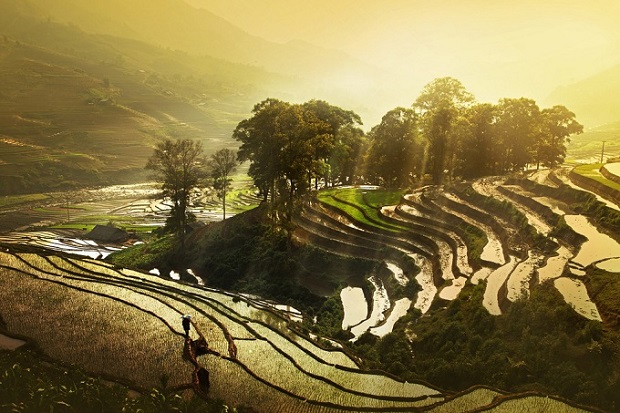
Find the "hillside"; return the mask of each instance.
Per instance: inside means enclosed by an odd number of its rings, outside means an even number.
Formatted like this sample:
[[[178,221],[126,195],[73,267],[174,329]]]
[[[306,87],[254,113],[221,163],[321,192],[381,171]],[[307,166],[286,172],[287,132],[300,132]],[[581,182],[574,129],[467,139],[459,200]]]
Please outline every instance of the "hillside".
[[[7,13],[0,13],[0,71],[3,81],[0,85],[0,122],[3,126],[0,138],[0,194],[58,189],[95,184],[127,182],[144,176],[143,169],[154,142],[164,135],[192,137],[203,140],[207,154],[231,144],[229,137],[236,124],[247,115],[254,102],[265,97],[264,87],[270,88],[274,83],[286,85],[287,79],[257,69],[208,57],[195,57],[182,52],[163,49],[137,41],[101,35],[88,34],[73,26],[37,20],[21,15],[5,3],[0,8]]]
[[[131,1],[114,0],[89,2],[87,6],[79,0],[45,0],[41,1],[23,0],[15,13],[24,14],[38,20],[48,20],[78,27],[86,32],[137,40],[162,47],[185,52],[195,56],[206,56],[246,65],[294,79],[294,83],[279,84],[277,88],[270,88],[268,84],[262,85],[269,95],[283,99],[301,101],[317,98],[325,99],[354,110],[364,117],[375,114],[359,96],[372,96],[375,100],[384,95],[382,87],[373,81],[380,73],[379,69],[358,60],[340,51],[322,48],[300,41],[289,42],[285,44],[270,42],[250,34],[204,9],[196,9],[182,0]]]
[[[545,101],[549,104],[561,104],[571,109],[576,114],[579,121],[585,125],[586,129],[597,127],[606,124],[620,121],[620,63],[604,71],[569,85],[563,86],[556,89]]]
[[[602,154],[604,163],[610,159],[620,157],[620,122],[615,122],[590,129],[582,134],[573,136],[567,146],[567,156],[566,161],[569,163],[577,162],[578,163],[598,163],[601,159]],[[603,141],[605,143],[603,149]]]

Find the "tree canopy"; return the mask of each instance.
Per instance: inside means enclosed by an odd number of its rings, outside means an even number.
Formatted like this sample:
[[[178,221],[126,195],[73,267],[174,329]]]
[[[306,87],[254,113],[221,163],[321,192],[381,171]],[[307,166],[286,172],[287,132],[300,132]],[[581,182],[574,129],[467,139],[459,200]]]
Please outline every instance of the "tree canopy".
[[[226,195],[231,184],[231,178],[228,176],[237,168],[238,162],[236,152],[227,148],[223,148],[211,155],[209,161],[210,175],[213,180],[213,184],[218,196],[222,199],[223,219],[226,219]]]
[[[238,154],[239,161],[251,161],[249,173],[266,201],[271,196],[272,205],[279,209],[279,213],[290,218],[297,199],[311,189],[313,184],[318,187],[320,183],[334,182],[333,170],[342,175],[350,172],[355,169],[343,157],[343,153],[355,153],[361,146],[362,134],[355,131],[354,127],[361,123],[360,117],[351,111],[347,111],[323,101],[312,100],[303,104],[293,104],[274,99],[267,99],[254,106],[252,117],[239,123],[233,133],[233,137],[241,143]]]
[[[467,179],[522,170],[529,165],[554,167],[564,161],[568,136],[584,131],[572,112],[560,105],[541,110],[534,100],[526,98],[502,98],[497,104],[479,103],[460,81],[449,76],[434,80],[425,86],[410,108],[398,107],[388,111],[367,135],[359,128],[361,120],[357,114],[320,100],[314,100],[301,104],[293,104],[275,99],[267,99],[255,105],[251,117],[240,122],[232,134],[240,143],[238,161],[250,161],[249,173],[265,200],[271,199],[271,204],[281,214],[290,217],[297,199],[311,190],[330,185],[360,183],[377,184],[395,187],[403,187],[421,182],[439,184],[457,177]]]
[[[161,183],[162,195],[172,202],[170,215],[166,222],[166,229],[177,234],[182,245],[187,229],[187,224],[196,219],[188,208],[190,204],[190,198],[192,191],[198,184],[204,164],[202,154],[202,143],[188,139],[179,139],[175,141],[167,139],[155,145],[154,152],[147,162],[146,169],[153,171],[153,178]]]

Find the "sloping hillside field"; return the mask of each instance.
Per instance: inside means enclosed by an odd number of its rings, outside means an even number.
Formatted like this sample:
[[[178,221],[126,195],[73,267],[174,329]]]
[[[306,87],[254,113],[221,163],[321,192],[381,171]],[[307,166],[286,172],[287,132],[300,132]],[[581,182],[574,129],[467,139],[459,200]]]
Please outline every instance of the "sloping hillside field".
[[[221,400],[229,406],[249,406],[260,412],[420,411],[441,412],[508,411],[595,411],[555,397],[532,392],[510,394],[480,385],[461,392],[451,392],[422,381],[407,382],[383,372],[361,369],[360,361],[343,349],[323,347],[299,332],[297,321],[254,298],[120,268],[104,262],[57,253],[7,252],[0,252],[0,316],[7,332],[20,339],[31,338],[48,357],[81,367],[90,374],[126,383],[146,393],[166,379],[169,387],[179,389],[193,388],[198,395]],[[488,313],[500,317],[515,303],[527,303],[534,285],[550,282],[582,319],[608,323],[617,310],[609,306],[597,308],[584,284],[584,275],[592,264],[613,266],[620,254],[619,244],[592,224],[599,218],[590,215],[591,222],[575,211],[574,197],[585,192],[570,192],[552,173],[508,181],[481,181],[446,192],[427,188],[408,194],[383,192],[373,187],[322,191],[316,201],[308,205],[298,224],[295,239],[348,256],[362,256],[384,262],[386,277],[371,278],[369,285],[375,290],[371,305],[347,307],[346,290],[342,296],[346,319],[356,321],[342,325],[352,331],[355,341],[365,332],[384,337],[411,308],[434,317],[445,317],[438,306],[457,299],[470,282],[483,288],[484,294],[473,295]],[[185,313],[193,317],[189,339],[185,340],[181,319]],[[405,288],[415,281],[420,289]],[[607,215],[606,228],[614,224]],[[412,330],[425,328],[421,321]],[[609,210],[598,205],[599,214]],[[356,294],[358,302],[365,294]]]
[[[426,383],[404,383],[381,373],[360,370],[353,359],[341,351],[325,350],[288,328],[286,320],[240,296],[165,280],[145,274],[116,268],[100,262],[50,255],[0,253],[0,310],[10,332],[33,338],[47,354],[57,359],[76,364],[93,374],[126,379],[144,389],[156,386],[162,376],[168,375],[170,387],[193,382],[199,392],[201,383],[193,379],[194,367],[183,351],[186,344],[191,355],[191,340],[185,341],[181,324],[182,314],[193,314],[193,327],[189,337],[194,340],[205,338],[209,348],[206,355],[197,356],[198,364],[210,372],[209,395],[231,404],[253,406],[261,411],[311,412],[362,411],[423,411],[453,412],[474,411],[488,405],[502,411],[502,404],[557,407],[567,411],[583,411],[556,400],[529,394],[505,397],[502,392],[483,387],[474,388],[459,394],[449,394]]]

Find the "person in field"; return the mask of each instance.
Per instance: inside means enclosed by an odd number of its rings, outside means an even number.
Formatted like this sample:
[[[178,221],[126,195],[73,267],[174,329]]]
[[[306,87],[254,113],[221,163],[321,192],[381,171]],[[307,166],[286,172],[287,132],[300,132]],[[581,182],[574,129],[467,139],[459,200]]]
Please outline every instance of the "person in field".
[[[182,318],[182,325],[184,329],[185,333],[185,336],[188,337],[189,335],[191,319],[191,316],[189,315],[184,315]]]

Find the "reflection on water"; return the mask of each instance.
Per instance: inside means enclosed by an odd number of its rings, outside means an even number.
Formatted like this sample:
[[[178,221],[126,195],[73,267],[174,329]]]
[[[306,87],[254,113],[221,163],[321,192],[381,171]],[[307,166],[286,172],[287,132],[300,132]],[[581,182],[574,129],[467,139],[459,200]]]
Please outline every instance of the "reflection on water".
[[[515,256],[509,256],[508,262],[504,265],[493,271],[487,278],[487,287],[484,294],[483,305],[491,315],[501,315],[501,310],[499,306],[499,290],[506,281],[510,274],[515,268],[519,261]]]
[[[559,254],[556,256],[548,258],[546,265],[538,269],[539,282],[542,283],[548,280],[558,278],[562,275],[565,268],[573,254],[564,246],[560,246],[557,252]]]
[[[439,295],[439,297],[445,300],[452,300],[456,299],[458,295],[461,291],[465,285],[467,278],[463,277],[460,277],[455,280],[452,280],[450,285],[442,289]]]
[[[415,278],[421,289],[417,294],[417,298],[413,308],[420,310],[424,314],[428,311],[437,292],[437,289],[433,281],[433,277],[432,268],[426,259],[416,254],[409,255],[415,259],[416,259],[416,265],[420,266],[420,271]]]
[[[597,267],[601,269],[609,272],[620,273],[620,258],[614,258],[616,259],[611,259],[597,263],[596,266]]]
[[[354,335],[357,338],[372,327],[376,326],[385,319],[384,313],[390,308],[390,301],[386,289],[381,281],[372,277],[369,279],[375,288],[373,296],[373,305],[371,314],[365,321],[351,328],[351,331]]]
[[[579,314],[591,320],[602,321],[602,320],[595,304],[591,301],[585,286],[581,281],[566,277],[562,277],[554,280],[554,285],[562,295],[567,303]]]
[[[350,327],[360,323],[367,318],[368,312],[367,303],[362,288],[356,287],[345,287],[340,294],[341,299],[344,310],[344,317],[342,323],[342,329],[346,330]]]
[[[386,265],[388,269],[392,272],[395,279],[401,286],[405,286],[407,285],[409,281],[407,277],[405,275],[402,269],[395,263],[386,261]]]
[[[507,281],[507,288],[508,290],[507,297],[510,301],[514,302],[522,298],[529,298],[529,287],[531,279],[542,258],[540,255],[530,251],[527,259],[519,263]]]
[[[595,226],[590,223],[587,218],[581,215],[565,215],[565,221],[572,229],[588,238],[573,261],[585,267],[595,262],[611,258],[620,257],[620,245],[612,238],[605,234],[600,233]]]
[[[402,298],[396,302],[388,318],[384,323],[379,326],[370,329],[370,332],[375,335],[382,337],[391,332],[395,324],[401,317],[405,316],[410,307],[412,303],[411,299],[406,298]]]

